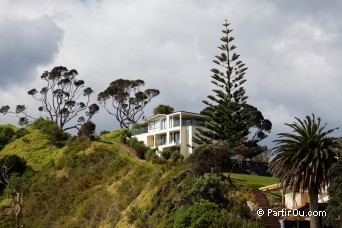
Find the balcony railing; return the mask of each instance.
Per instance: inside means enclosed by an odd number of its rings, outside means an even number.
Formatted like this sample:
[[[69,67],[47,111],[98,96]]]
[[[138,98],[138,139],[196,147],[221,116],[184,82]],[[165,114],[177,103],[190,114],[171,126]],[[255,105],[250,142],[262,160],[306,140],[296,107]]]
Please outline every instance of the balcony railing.
[[[148,127],[142,127],[144,128],[137,129],[133,129],[131,130],[131,134],[132,136],[141,134],[149,132],[148,131]]]

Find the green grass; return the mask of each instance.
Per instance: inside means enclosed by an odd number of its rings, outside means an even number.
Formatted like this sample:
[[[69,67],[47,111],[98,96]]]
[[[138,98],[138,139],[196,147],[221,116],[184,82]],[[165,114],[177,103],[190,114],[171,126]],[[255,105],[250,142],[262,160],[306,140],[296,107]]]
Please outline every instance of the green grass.
[[[35,170],[41,170],[42,167],[50,161],[53,160],[57,153],[62,151],[63,149],[53,147],[46,138],[39,130],[35,129],[30,126],[26,128],[30,133],[6,145],[4,149],[0,151],[0,158],[6,155],[11,155],[15,154],[23,158],[27,161],[29,166],[30,166]]]
[[[231,176],[233,182],[236,187],[252,189],[258,189],[258,188],[273,184],[275,184],[279,182],[278,178],[274,178],[270,177],[253,175],[243,174],[235,174],[234,172]],[[228,175],[227,173],[226,176]]]

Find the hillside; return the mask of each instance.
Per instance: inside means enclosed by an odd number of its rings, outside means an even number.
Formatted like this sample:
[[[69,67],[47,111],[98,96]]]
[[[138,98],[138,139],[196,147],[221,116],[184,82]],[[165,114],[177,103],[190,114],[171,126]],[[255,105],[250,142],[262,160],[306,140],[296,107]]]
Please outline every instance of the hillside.
[[[29,133],[5,146],[0,155],[16,154],[24,158],[35,171],[24,191],[22,223],[27,227],[172,227],[182,227],[186,226],[201,227],[215,217],[216,225],[231,224],[243,227],[260,227],[259,223],[253,222],[255,216],[246,210],[246,206],[242,202],[253,198],[248,190],[231,189],[215,175],[208,175],[198,178],[192,176],[185,172],[186,166],[182,163],[177,164],[165,163],[153,163],[137,159],[127,147],[117,142],[118,130],[97,138],[94,142],[88,139],[80,140],[74,139],[68,141],[64,147],[60,148],[51,146],[45,135],[35,128],[27,127]],[[9,192],[5,190],[0,199],[0,227],[10,227],[14,225],[14,221],[11,215],[11,204]],[[231,192],[239,192],[239,200],[230,198]],[[226,196],[221,195],[223,189]]]

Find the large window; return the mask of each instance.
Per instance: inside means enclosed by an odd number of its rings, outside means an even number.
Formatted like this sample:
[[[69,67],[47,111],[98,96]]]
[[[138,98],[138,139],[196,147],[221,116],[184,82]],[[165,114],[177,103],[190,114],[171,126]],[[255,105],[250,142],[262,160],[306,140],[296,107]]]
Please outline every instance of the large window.
[[[174,133],[174,142],[177,143],[175,144],[180,143],[180,134],[181,133],[178,132]]]
[[[160,126],[160,121],[159,120],[157,121],[153,121],[149,123],[149,130],[158,129]]]
[[[161,135],[161,145],[165,145],[166,143],[166,135]]]
[[[162,118],[160,122],[161,126],[161,130],[166,129],[166,119],[164,118],[163,120]]]

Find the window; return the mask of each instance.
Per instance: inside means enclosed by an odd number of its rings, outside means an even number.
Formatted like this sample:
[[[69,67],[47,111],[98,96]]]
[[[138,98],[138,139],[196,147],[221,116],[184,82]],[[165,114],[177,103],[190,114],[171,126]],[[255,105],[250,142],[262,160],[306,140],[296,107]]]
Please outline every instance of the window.
[[[161,145],[165,145],[166,143],[166,135],[161,135]]]
[[[174,133],[174,141],[175,143],[179,143],[180,141],[180,134],[181,133],[178,132]]]
[[[160,126],[161,130],[166,129],[166,119],[161,119],[160,124],[161,124],[161,128]]]
[[[149,123],[149,130],[151,130],[155,128],[155,122],[153,121]]]

